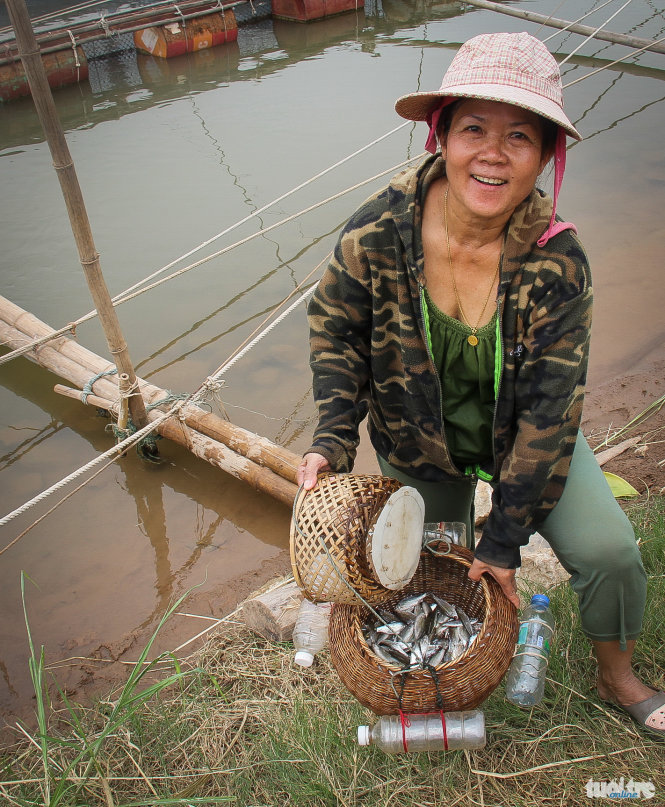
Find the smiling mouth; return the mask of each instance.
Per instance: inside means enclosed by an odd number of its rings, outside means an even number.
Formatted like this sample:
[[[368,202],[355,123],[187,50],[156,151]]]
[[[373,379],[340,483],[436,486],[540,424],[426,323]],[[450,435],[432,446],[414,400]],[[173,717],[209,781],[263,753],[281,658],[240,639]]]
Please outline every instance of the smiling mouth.
[[[476,175],[471,175],[475,180],[483,184],[495,186],[498,186],[506,184],[506,180],[487,177]]]

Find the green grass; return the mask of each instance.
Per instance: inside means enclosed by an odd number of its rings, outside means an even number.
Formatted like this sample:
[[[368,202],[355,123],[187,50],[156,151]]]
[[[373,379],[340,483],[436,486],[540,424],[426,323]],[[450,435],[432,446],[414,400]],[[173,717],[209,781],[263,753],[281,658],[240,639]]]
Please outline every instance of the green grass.
[[[228,626],[190,661],[189,666],[145,687],[145,664],[135,667],[121,693],[87,711],[70,704],[63,720],[49,711],[41,655],[32,648],[32,668],[37,690],[43,687],[36,744],[21,742],[1,754],[0,800],[9,805],[55,804],[68,806],[228,803],[239,807],[288,805],[292,807],[475,805],[513,807],[589,805],[613,800],[588,800],[586,781],[651,781],[657,790],[651,805],[665,804],[664,746],[641,734],[628,717],[599,702],[594,689],[595,661],[580,628],[575,597],[565,583],[549,591],[556,624],[545,697],[538,707],[526,712],[506,702],[502,685],[483,703],[488,735],[487,747],[479,751],[430,753],[390,756],[374,748],[360,748],[356,742],[356,726],[376,720],[343,687],[324,650],[311,669],[295,669],[291,645],[267,642],[240,626]],[[635,667],[645,681],[665,688],[662,642],[665,619],[665,517],[663,496],[633,502],[627,510],[637,534],[649,580],[647,614],[635,655]]]

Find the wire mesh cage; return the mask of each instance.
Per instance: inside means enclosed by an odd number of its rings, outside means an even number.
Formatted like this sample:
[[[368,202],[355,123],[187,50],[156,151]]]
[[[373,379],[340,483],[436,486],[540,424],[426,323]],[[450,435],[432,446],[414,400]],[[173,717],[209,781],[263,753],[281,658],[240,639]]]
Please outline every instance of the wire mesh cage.
[[[518,629],[517,610],[504,595],[498,583],[485,574],[479,582],[469,580],[467,573],[473,560],[472,552],[462,547],[450,546],[446,554],[434,554],[424,551],[417,569],[409,584],[383,601],[382,607],[389,609],[407,595],[433,592],[450,603],[462,608],[469,617],[482,621],[482,626],[475,640],[458,658],[430,669],[424,668],[403,672],[399,664],[389,664],[374,653],[365,640],[363,628],[372,615],[365,605],[338,604],[333,607],[330,624],[330,647],[331,661],[343,683],[359,702],[379,715],[394,714],[405,712],[452,711],[473,709],[483,702],[499,684],[507,670],[513,654]]]

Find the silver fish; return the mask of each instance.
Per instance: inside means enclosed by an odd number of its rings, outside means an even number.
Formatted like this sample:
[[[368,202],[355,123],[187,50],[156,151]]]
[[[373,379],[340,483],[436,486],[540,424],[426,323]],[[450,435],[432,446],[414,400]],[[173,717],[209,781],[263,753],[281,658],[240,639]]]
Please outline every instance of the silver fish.
[[[407,625],[400,634],[400,639],[406,643],[410,643],[414,639],[415,629],[415,620]]]
[[[450,617],[457,618],[457,612],[456,607],[451,604],[433,592],[431,595],[433,599],[445,615]]]
[[[397,666],[401,666],[399,662],[390,654],[388,650],[379,643],[375,643],[371,648],[375,655],[390,664],[396,664]]]
[[[405,626],[403,622],[394,620],[384,624],[380,625],[375,628],[376,633],[381,634],[398,635],[403,630]]]
[[[473,633],[473,627],[470,620],[468,616],[462,608],[458,607],[457,610],[458,615],[466,632],[470,637]]]
[[[421,612],[417,614],[414,624],[414,629],[413,640],[416,641],[420,640],[424,636],[426,628],[427,617]]]
[[[391,609],[383,608],[378,611],[379,619],[363,626],[363,633],[368,645],[381,660],[405,670],[422,669],[426,666],[436,667],[458,659],[475,640],[482,627],[482,621],[476,618],[470,618],[463,608],[454,605],[437,594],[428,592],[403,598]]]

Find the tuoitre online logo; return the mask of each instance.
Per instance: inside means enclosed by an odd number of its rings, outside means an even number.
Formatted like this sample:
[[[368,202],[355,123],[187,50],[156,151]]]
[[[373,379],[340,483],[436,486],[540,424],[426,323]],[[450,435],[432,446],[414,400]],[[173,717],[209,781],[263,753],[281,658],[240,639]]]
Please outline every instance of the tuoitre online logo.
[[[609,798],[638,799],[642,798],[649,799],[653,798],[655,794],[655,787],[652,782],[636,782],[632,778],[627,781],[622,777],[617,781],[596,781],[592,779],[588,780],[585,786],[586,794],[589,798]]]

